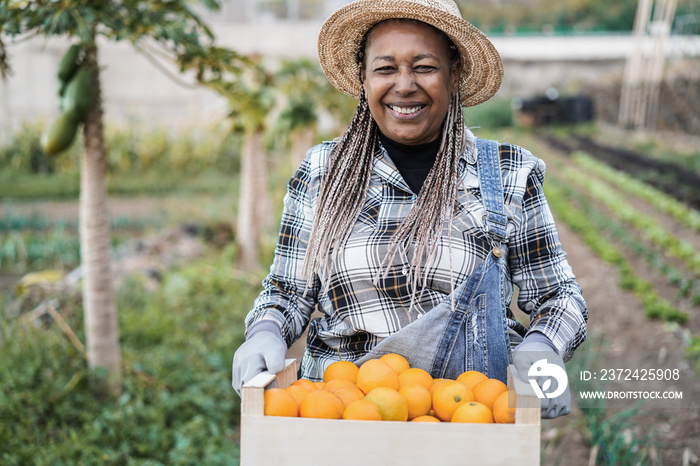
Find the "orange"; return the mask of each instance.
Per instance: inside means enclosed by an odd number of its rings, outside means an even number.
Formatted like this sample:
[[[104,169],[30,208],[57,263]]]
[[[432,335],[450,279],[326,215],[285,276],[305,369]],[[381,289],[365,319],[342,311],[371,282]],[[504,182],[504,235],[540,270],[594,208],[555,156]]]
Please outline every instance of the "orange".
[[[366,399],[362,399],[351,403],[346,408],[343,414],[343,419],[350,420],[375,420],[382,421],[382,413],[378,406],[374,403]]]
[[[312,418],[337,419],[341,418],[345,407],[341,399],[331,392],[324,390],[316,390],[309,393],[303,400],[299,410],[300,417]]]
[[[318,389],[323,389],[327,383],[320,381],[313,382],[317,388]]]
[[[294,397],[296,401],[298,406],[300,406],[303,400],[310,392],[304,387],[300,385],[291,385],[284,389],[289,392]]]
[[[497,379],[489,378],[478,383],[471,389],[475,400],[484,404],[491,410],[496,399],[502,392],[507,391],[507,387],[504,383]]]
[[[485,405],[476,401],[469,401],[459,406],[455,411],[450,422],[457,423],[493,423],[494,421],[491,410]]]
[[[408,406],[408,420],[411,420],[417,417],[425,415],[430,411],[432,404],[432,400],[429,390],[422,386],[413,384],[402,387],[399,389],[399,393],[405,398]]]
[[[472,370],[463,373],[458,376],[456,380],[464,384],[468,389],[472,389],[474,385],[488,378],[486,375],[478,371]]]
[[[405,370],[409,368],[409,364],[405,357],[399,354],[395,353],[389,353],[379,358],[388,363],[394,370],[397,374],[401,374]]]
[[[290,386],[294,386],[299,385],[305,388],[309,391],[314,391],[319,389],[317,385],[315,383],[308,379],[303,379],[303,378],[297,380],[290,384]]]
[[[370,359],[362,364],[358,371],[357,382],[357,386],[366,394],[378,387],[387,387],[398,391],[399,385],[399,376],[388,363],[379,359]]]
[[[441,421],[448,422],[450,421],[455,410],[462,404],[474,400],[474,397],[469,389],[457,381],[450,380],[443,383],[434,390],[433,397],[433,409],[436,415]]]
[[[343,401],[344,406],[347,407],[351,403],[357,400],[364,398],[364,393],[359,389],[353,385],[348,387],[342,387],[334,391],[334,394]]]
[[[298,406],[296,400],[292,394],[281,388],[270,388],[264,392],[264,414],[270,416],[285,416],[296,417],[299,415]]]
[[[343,360],[334,362],[327,367],[323,375],[323,382],[328,382],[335,379],[345,379],[355,384],[357,380],[358,368],[355,364],[349,361],[341,361]]]
[[[382,419],[386,421],[408,421],[408,405],[406,400],[397,390],[386,387],[377,387],[369,392],[364,399],[372,402],[378,406],[382,414]]]
[[[334,379],[324,384],[323,389],[328,391],[335,392],[340,388],[349,387],[357,387],[354,383],[346,379],[342,379]]]
[[[412,420],[411,422],[437,422],[437,423],[441,422],[440,420],[433,416],[429,415],[423,415],[425,416],[420,416],[413,419]]]
[[[429,389],[431,396],[434,394],[435,389],[445,382],[451,379],[440,378],[436,378],[433,383],[432,385]]]
[[[515,408],[516,404],[515,397],[515,392],[512,390],[507,390],[499,395],[494,402],[492,411],[494,419],[496,423],[515,423]]]
[[[399,376],[399,388],[410,385],[415,384],[420,385],[429,390],[434,382],[433,377],[426,371],[422,369],[418,368],[409,368],[401,373]]]

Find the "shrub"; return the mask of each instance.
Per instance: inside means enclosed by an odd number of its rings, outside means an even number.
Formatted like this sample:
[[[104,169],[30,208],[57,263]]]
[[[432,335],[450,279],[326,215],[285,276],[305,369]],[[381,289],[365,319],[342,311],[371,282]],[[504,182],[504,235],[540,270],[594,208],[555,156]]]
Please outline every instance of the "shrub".
[[[55,325],[39,328],[0,316],[0,352],[4,356],[0,369],[0,463],[9,465],[22,464],[120,464],[136,462],[144,464],[237,464],[239,399],[230,386],[230,363],[233,353],[243,340],[243,319],[258,292],[258,286],[233,277],[231,254],[226,251],[215,258],[189,265],[165,274],[162,284],[155,292],[148,289],[144,281],[136,277],[126,280],[118,292],[123,365],[125,373],[123,394],[116,400],[98,399],[91,393],[84,355],[76,349]],[[60,311],[80,339],[85,340],[80,307],[66,305]]]

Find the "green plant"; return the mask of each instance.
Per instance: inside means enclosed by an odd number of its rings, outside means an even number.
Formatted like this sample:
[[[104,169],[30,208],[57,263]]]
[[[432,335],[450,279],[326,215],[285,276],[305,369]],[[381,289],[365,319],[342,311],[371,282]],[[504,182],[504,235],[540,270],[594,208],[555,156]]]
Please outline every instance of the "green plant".
[[[579,208],[567,198],[567,192],[571,195],[571,190],[565,185],[551,177],[545,186],[545,190],[549,204],[557,217],[567,224],[572,230],[579,234],[588,247],[598,256],[605,261],[617,267],[621,287],[633,291],[640,300],[647,317],[684,323],[689,319],[687,313],[678,309],[670,303],[658,295],[654,288],[653,284],[639,276],[624,255],[615,245],[605,239]]]
[[[700,277],[700,254],[689,241],[682,240],[669,231],[654,218],[635,208],[629,203],[614,188],[594,177],[581,177],[576,170],[569,167],[564,170],[564,176],[567,181],[585,188],[588,195],[602,203],[625,222],[640,231],[646,239],[661,248],[667,250],[669,254],[683,262],[688,269],[696,276]]]
[[[643,407],[643,403],[638,403],[631,407],[613,413],[606,405],[605,399],[598,398],[589,400],[592,405],[581,408],[589,441],[595,460],[595,464],[606,465],[627,465],[650,464],[660,459],[653,453],[657,450],[656,433],[654,429],[645,429],[638,421],[639,415]],[[591,371],[595,361],[606,347],[606,341],[599,339],[592,339],[577,350],[574,356],[567,366],[572,393],[603,389],[599,381],[591,381],[583,382],[578,374],[582,371]]]
[[[4,2],[0,14],[0,37],[67,37],[80,47],[80,63],[75,63],[90,78],[84,82],[90,85],[71,93],[72,80],[68,82],[62,103],[67,105],[66,109],[81,122],[84,136],[80,190],[81,198],[89,200],[82,203],[80,222],[81,251],[86,260],[82,263],[84,275],[90,277],[83,285],[85,319],[93,323],[87,327],[87,365],[94,370],[107,370],[110,375],[93,388],[115,396],[122,392],[122,376],[119,334],[117,326],[117,310],[112,287],[104,285],[114,280],[108,266],[110,233],[107,219],[106,156],[103,120],[102,90],[98,52],[104,38],[108,41],[129,41],[137,50],[147,54],[156,48],[158,55],[169,57],[181,73],[189,71],[199,85],[223,86],[240,77],[248,60],[231,50],[215,45],[215,37],[188,2],[175,0],[164,3],[159,1],[125,0],[120,2],[52,3],[33,2],[30,6],[23,2]],[[4,42],[0,38],[0,76],[5,78],[10,71],[9,57]],[[69,73],[61,63],[58,70],[59,90],[63,87]],[[217,10],[221,5],[215,0],[205,0],[202,6]],[[44,146],[47,151],[59,151],[61,144]]]
[[[183,128],[174,136],[161,127],[147,127],[134,122],[127,125],[106,125],[107,162],[110,175],[107,180],[107,189],[110,194],[126,195],[183,192],[207,192],[218,193],[231,191],[239,172],[240,164],[240,137],[231,133],[221,125],[215,126]],[[14,200],[43,198],[62,199],[76,199],[79,194],[79,155],[75,146],[59,157],[55,157],[54,169],[49,173],[33,173],[20,157],[15,164],[8,155],[9,151],[23,154],[23,138],[35,138],[38,145],[39,127],[31,126],[31,135],[25,130],[9,133],[4,151],[0,148],[0,159],[5,157],[9,163],[0,165],[0,197]],[[0,218],[0,231],[4,228]]]
[[[218,252],[211,257],[165,273],[161,287],[153,291],[144,279],[134,276],[125,281],[116,294],[120,310],[120,325],[125,376],[123,394],[116,399],[102,399],[90,390],[87,383],[90,377],[101,377],[101,373],[89,374],[84,363],[85,356],[75,348],[56,325],[36,326],[0,315],[0,353],[4,356],[0,369],[0,463],[9,465],[100,464],[238,464],[238,446],[239,399],[230,386],[230,359],[243,340],[243,320],[259,290],[260,275],[239,277],[231,267],[233,249]],[[82,341],[85,335],[79,302],[63,300],[59,311]],[[8,299],[0,295],[0,304]]]
[[[68,235],[62,228],[47,234],[39,234],[12,232],[6,235],[0,235],[0,270],[22,271],[48,269],[66,269],[77,266],[80,262],[80,248],[77,236]]]
[[[609,183],[614,184],[618,189],[641,199],[652,205],[658,210],[671,216],[677,221],[700,234],[700,213],[674,198],[623,172],[614,169],[582,152],[573,153],[573,159],[577,166],[592,174],[601,178]]]
[[[691,336],[686,349],[686,353],[688,356],[689,360],[693,365],[695,373],[700,378],[700,336]]]
[[[571,187],[564,187],[564,191],[570,202],[579,207],[589,222],[603,234],[624,245],[631,253],[641,257],[661,275],[667,278],[669,284],[678,288],[680,296],[689,299],[694,306],[700,297],[700,285],[695,277],[686,277],[683,272],[665,260],[663,253],[640,239],[621,223],[614,218],[601,212],[597,207],[584,196],[573,194]],[[628,289],[635,289],[636,281],[630,277],[621,282],[622,287]]]

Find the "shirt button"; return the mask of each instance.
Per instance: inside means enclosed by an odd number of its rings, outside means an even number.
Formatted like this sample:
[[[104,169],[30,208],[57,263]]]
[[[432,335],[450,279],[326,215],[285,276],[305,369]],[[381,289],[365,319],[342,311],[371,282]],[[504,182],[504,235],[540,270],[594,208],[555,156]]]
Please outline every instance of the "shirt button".
[[[408,275],[409,269],[405,267],[404,267],[401,272],[404,276],[407,275]]]

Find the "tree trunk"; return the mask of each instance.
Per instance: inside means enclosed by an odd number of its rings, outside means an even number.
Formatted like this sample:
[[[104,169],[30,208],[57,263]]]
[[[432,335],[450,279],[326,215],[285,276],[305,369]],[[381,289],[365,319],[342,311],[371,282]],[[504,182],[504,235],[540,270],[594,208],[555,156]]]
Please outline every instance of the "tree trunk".
[[[297,129],[293,131],[292,136],[291,161],[293,170],[296,170],[304,159],[308,150],[312,146],[314,135],[314,128],[305,128],[303,129]]]
[[[261,131],[256,131],[245,135],[242,153],[241,170],[241,179],[237,221],[238,265],[242,270],[251,271],[257,270],[260,266],[259,259],[259,243],[261,235],[269,220],[270,212],[270,205],[268,189],[268,175]]]
[[[122,390],[122,377],[118,322],[111,270],[110,228],[105,181],[106,169],[106,157],[102,121],[102,107],[97,48],[93,42],[87,49],[85,64],[94,76],[94,105],[84,124],[84,151],[81,162],[80,219],[80,234],[83,280],[83,301],[88,363],[90,370],[106,370],[106,377],[99,379],[97,389],[112,395],[118,395]]]

